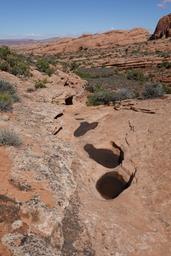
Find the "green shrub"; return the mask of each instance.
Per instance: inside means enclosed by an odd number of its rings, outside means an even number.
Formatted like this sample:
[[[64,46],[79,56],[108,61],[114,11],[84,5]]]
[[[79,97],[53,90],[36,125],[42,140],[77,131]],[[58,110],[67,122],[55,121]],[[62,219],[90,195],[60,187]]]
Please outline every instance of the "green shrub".
[[[165,93],[167,94],[171,94],[171,86],[169,86],[165,85],[164,88]]]
[[[26,77],[30,76],[30,69],[29,62],[27,59],[27,58],[20,54],[18,54],[13,51],[12,51],[7,47],[0,47],[0,70],[8,72],[14,75],[21,76],[26,76]]]
[[[69,63],[69,67],[70,71],[77,71],[78,67],[79,69],[79,64],[78,63],[73,61],[74,62]]]
[[[140,50],[139,49],[136,49],[132,50],[131,54],[134,55],[139,55],[140,54]]]
[[[157,50],[156,49],[156,53],[159,57],[166,58],[170,57],[171,53],[171,52],[168,51],[167,53],[165,50],[165,52]]]
[[[45,79],[41,80],[39,80],[35,81],[35,87],[36,91],[38,89],[46,88],[46,86],[47,80]]]
[[[10,67],[7,61],[4,60],[0,62],[0,69],[1,71],[5,71],[8,72]]]
[[[103,90],[102,85],[98,84],[96,85],[92,85],[89,83],[88,82],[85,88],[86,90],[92,93]]]
[[[3,80],[0,80],[0,91],[3,92],[7,92],[7,91],[11,94],[15,94],[16,92],[16,91],[15,87],[8,82]]]
[[[135,93],[131,90],[127,88],[123,88],[119,89],[115,94],[114,97],[116,101],[119,101],[128,99],[132,99],[136,97]]]
[[[161,68],[170,69],[171,67],[171,62],[164,62],[157,65],[159,66],[157,67]]]
[[[3,92],[5,92],[11,95],[13,99],[14,102],[18,101],[19,99],[17,95],[16,89],[13,85],[6,81],[2,80],[0,80],[0,90],[1,94]]]
[[[83,71],[79,70],[76,70],[75,73],[81,78],[86,80],[87,79],[91,79],[92,77],[92,75],[91,74],[87,72],[82,70]]]
[[[160,84],[147,84],[144,89],[143,94],[144,99],[147,99],[160,97],[164,95],[164,87]]]
[[[1,127],[0,132],[0,145],[16,146],[18,146],[22,143],[21,140],[15,132],[11,130],[6,129],[2,129]]]
[[[88,96],[87,101],[88,99],[87,104],[89,106],[105,105],[106,105],[110,103],[112,100],[112,96],[111,92],[107,91],[98,91],[93,94]]]
[[[10,48],[6,46],[1,46],[0,49],[0,58],[4,59],[5,61],[7,57],[10,53],[11,53]]]
[[[0,111],[10,111],[12,109],[12,105],[13,101],[11,95],[10,95],[7,93],[2,92],[2,94],[0,91]]]
[[[1,80],[0,81],[0,111],[8,111],[12,109],[12,105],[13,103],[18,101],[19,100],[19,96],[18,98],[15,87],[9,83],[5,81]]]
[[[127,79],[132,80],[140,81],[143,82],[147,80],[147,78],[141,71],[135,70],[128,70],[127,75]]]
[[[36,66],[39,71],[44,73],[50,76],[54,73],[54,69],[50,67],[50,65],[48,61],[44,58],[40,58],[42,59],[38,59],[36,65]]]
[[[57,61],[57,56],[53,55],[50,55],[46,57],[47,60],[49,64],[54,65],[56,65]]]
[[[26,76],[26,77],[30,76],[30,71],[28,65],[26,63],[18,62],[11,68],[11,72],[12,74],[18,76],[16,75],[21,76]]]
[[[136,95],[132,91],[127,88],[122,88],[115,92],[113,92],[105,90],[100,90],[100,89],[96,91],[92,94],[88,96],[87,101],[87,105],[89,106],[106,105],[110,104],[111,103],[115,103],[116,101],[120,101],[122,100],[135,98]]]

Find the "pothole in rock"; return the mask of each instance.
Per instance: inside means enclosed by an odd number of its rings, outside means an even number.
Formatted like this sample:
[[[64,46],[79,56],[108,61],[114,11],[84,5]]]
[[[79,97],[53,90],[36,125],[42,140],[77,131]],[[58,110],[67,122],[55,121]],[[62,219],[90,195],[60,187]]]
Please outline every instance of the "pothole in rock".
[[[115,154],[112,150],[103,148],[95,148],[94,145],[90,144],[86,144],[84,147],[84,150],[89,154],[89,158],[93,159],[95,161],[99,164],[107,168],[114,168],[121,164],[124,159],[124,153],[121,149],[121,148],[117,146],[115,147],[116,151],[116,153]]]
[[[65,105],[73,105],[73,96],[70,96],[66,98],[65,101]]]
[[[113,199],[117,197],[126,189],[131,185],[133,180],[135,176],[135,172],[131,175],[129,180],[127,182],[119,173],[115,172],[108,172],[99,179],[96,184],[96,188],[97,190],[101,195],[104,199],[109,200]]]
[[[75,137],[79,137],[85,135],[89,130],[93,130],[94,129],[98,126],[98,122],[89,123],[87,122],[81,122],[79,127],[77,127],[79,128],[75,130],[74,135]]]

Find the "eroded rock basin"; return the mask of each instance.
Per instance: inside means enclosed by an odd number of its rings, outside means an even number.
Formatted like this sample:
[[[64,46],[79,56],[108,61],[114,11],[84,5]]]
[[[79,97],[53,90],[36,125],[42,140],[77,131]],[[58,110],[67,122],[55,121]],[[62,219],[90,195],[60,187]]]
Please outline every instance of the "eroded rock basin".
[[[107,168],[114,168],[121,164],[123,160],[121,154],[120,150],[118,153],[119,154],[114,153],[112,150],[104,148],[97,148],[93,145],[91,144],[87,144],[84,146],[84,150],[88,153],[89,158],[92,159],[99,164]]]
[[[114,199],[119,196],[122,192],[130,187],[135,177],[135,175],[136,173],[131,174],[129,179],[128,181],[120,174],[116,171],[112,171],[114,172],[108,172],[105,174],[97,181],[96,186],[97,191],[99,192],[104,199],[109,200]]]

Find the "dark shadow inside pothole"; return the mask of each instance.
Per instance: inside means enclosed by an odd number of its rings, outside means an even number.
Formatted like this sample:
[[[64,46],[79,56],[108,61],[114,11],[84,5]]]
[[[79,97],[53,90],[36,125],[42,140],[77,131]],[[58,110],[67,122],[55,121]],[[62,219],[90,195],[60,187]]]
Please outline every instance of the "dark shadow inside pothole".
[[[73,96],[70,96],[66,98],[65,101],[65,105],[73,105]]]
[[[127,182],[121,175],[116,172],[109,172],[104,175],[97,181],[96,186],[97,191],[101,194],[101,196],[107,200],[113,199],[117,197],[126,189],[131,185],[133,180],[135,176],[135,173],[131,175],[129,180]]]
[[[101,148],[95,148],[94,145],[90,144],[86,144],[84,147],[84,150],[89,154],[89,158],[93,159],[95,161],[99,164],[107,168],[114,168],[121,164],[123,160],[122,156],[121,158],[121,153],[118,149],[118,154],[115,154],[112,150]]]
[[[89,123],[87,122],[81,122],[79,127],[75,130],[74,135],[75,137],[79,137],[85,135],[89,130],[93,130],[94,129],[98,126],[98,122]]]

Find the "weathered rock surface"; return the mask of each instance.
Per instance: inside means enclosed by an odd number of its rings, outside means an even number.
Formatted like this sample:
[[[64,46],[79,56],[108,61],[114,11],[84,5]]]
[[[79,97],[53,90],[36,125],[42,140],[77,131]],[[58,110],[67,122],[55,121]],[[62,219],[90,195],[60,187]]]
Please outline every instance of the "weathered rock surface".
[[[149,32],[146,30],[142,28],[134,28],[136,29],[128,30],[113,30],[105,33],[93,34],[83,35],[79,37],[75,38],[66,38],[59,40],[50,42],[46,45],[41,43],[39,44],[33,44],[16,47],[17,48],[26,52],[31,52],[39,54],[47,53],[50,54],[66,52],[74,52],[80,50],[95,48],[104,48],[109,47],[112,45],[124,45],[134,43],[138,43],[146,41],[149,36]]]
[[[78,86],[82,81],[77,78],[77,84],[71,89],[75,91],[75,100],[73,106],[67,106],[58,100],[58,92],[63,92],[64,82],[60,75],[53,76],[51,81],[45,89],[39,90],[30,94],[25,92],[28,84],[2,71],[0,78],[15,82],[21,101],[15,104],[10,119],[4,122],[6,126],[16,131],[22,139],[23,143],[19,148],[5,147],[0,147],[0,176],[1,180],[0,193],[1,206],[0,211],[0,255],[7,256],[43,256],[69,256],[73,255],[80,256],[142,256],[171,255],[171,219],[170,215],[171,207],[170,203],[171,189],[170,185],[171,147],[170,134],[171,120],[170,116],[171,98],[142,101],[132,101],[130,107],[130,102],[125,102],[116,110],[112,107],[86,107],[81,94],[82,90]],[[99,194],[98,183],[107,174],[110,180],[111,176],[120,190],[121,181],[124,186],[116,198],[114,196],[115,190],[109,188],[103,179]],[[54,128],[62,125],[63,129],[57,135],[53,135]],[[81,122],[88,124],[88,128],[81,126]],[[81,136],[73,136],[78,129]],[[59,113],[64,113],[59,118],[55,118]],[[56,101],[52,100],[56,94]],[[110,199],[104,195],[109,194]],[[139,111],[133,111],[133,107]],[[81,133],[80,128],[84,128]]]
[[[154,33],[153,34],[150,38],[152,40],[163,38],[166,38],[171,37],[171,14],[169,14],[165,16],[160,19],[158,23]]]

